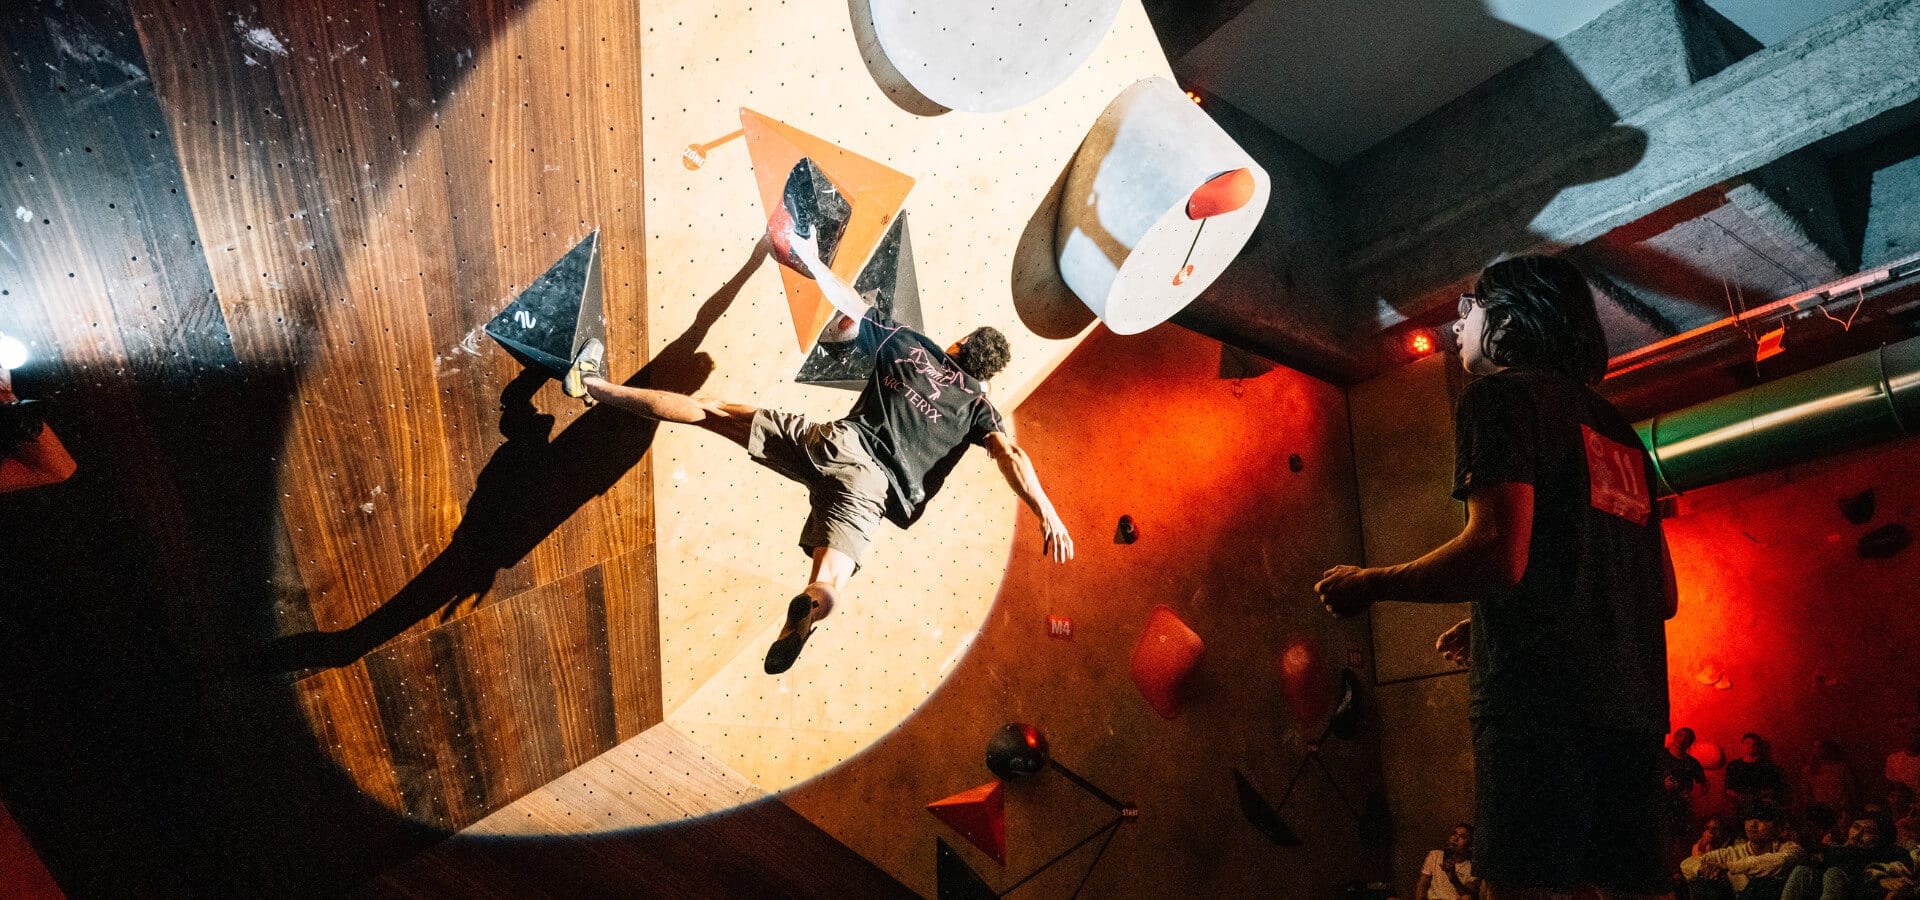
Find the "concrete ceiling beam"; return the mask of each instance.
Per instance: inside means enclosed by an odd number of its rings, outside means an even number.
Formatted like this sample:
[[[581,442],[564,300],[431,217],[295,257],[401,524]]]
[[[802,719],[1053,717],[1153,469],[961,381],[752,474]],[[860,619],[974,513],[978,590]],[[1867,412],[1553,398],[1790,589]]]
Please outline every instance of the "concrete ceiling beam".
[[[1357,318],[1375,312],[1375,328],[1426,314],[1445,297],[1442,291],[1501,254],[1579,245],[1727,179],[1747,173],[1814,143],[1920,99],[1920,0],[1878,0],[1809,28],[1793,38],[1734,63],[1716,74],[1632,111],[1603,129],[1562,132],[1556,149],[1534,155],[1524,170],[1355,248],[1346,259]],[[1488,140],[1522,139],[1525,128],[1491,132]],[[1410,173],[1397,177],[1412,190],[1429,190]],[[1375,204],[1350,206],[1355,221]]]

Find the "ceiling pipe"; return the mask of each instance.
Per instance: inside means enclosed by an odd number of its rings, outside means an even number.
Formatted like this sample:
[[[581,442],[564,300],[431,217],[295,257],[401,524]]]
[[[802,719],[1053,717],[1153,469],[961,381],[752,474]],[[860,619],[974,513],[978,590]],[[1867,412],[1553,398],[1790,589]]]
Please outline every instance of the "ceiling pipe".
[[[1661,497],[1907,436],[1920,428],[1920,336],[1641,422],[1635,426],[1653,457]]]

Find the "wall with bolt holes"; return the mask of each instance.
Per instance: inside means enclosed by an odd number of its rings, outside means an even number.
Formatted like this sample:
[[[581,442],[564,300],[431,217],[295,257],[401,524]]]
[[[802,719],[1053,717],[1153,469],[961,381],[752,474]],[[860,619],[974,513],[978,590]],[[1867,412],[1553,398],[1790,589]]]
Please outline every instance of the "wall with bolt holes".
[[[1048,194],[1104,106],[1127,86],[1168,67],[1138,2],[1125,4],[1100,47],[1073,76],[1037,100],[1004,113],[915,114],[890,99],[867,67],[846,3],[649,3],[642,36],[646,109],[648,331],[657,383],[745,403],[831,419],[846,414],[854,394],[792,383],[802,359],[775,263],[755,251],[766,221],[745,140],[721,140],[738,128],[744,106],[918,179],[905,203],[927,332],[943,342],[990,323],[1010,336],[1014,362],[993,384],[992,399],[1009,412],[1076,344],[1092,317],[1082,308],[1067,325],[1049,321],[1037,332],[1016,306],[1015,279],[1046,280],[1015,263],[1038,248],[1048,267],[1053,223]],[[769,791],[786,787],[834,766],[894,727],[929,695],[965,653],[1005,576],[1008,553],[1038,553],[1039,538],[1013,535],[1022,510],[985,452],[971,451],[911,532],[884,523],[842,604],[786,675],[769,678],[760,668],[787,601],[806,583],[810,561],[795,545],[807,511],[805,489],[749,461],[738,447],[699,430],[668,427],[654,444],[662,667],[666,720]],[[1056,453],[1037,456],[1038,473],[1049,487],[1090,472],[1086,460]],[[1099,540],[1112,523],[1083,522],[1067,511],[1080,541]],[[683,158],[689,144],[704,147],[704,164],[689,169]],[[638,337],[616,329],[615,341]]]

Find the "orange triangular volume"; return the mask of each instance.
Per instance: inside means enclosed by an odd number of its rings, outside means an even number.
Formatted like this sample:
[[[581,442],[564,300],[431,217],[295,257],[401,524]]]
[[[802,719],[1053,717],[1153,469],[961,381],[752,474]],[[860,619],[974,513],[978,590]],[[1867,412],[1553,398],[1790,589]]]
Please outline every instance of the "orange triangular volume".
[[[1002,782],[996,780],[927,805],[927,810],[1000,864],[1005,866],[1005,827]]]
[[[744,107],[740,113],[753,169],[768,218],[779,208],[788,174],[801,158],[811,158],[851,205],[851,214],[830,267],[851,285],[901,209],[914,178]],[[807,351],[832,315],[832,308],[813,281],[781,265],[780,270],[800,348]]]

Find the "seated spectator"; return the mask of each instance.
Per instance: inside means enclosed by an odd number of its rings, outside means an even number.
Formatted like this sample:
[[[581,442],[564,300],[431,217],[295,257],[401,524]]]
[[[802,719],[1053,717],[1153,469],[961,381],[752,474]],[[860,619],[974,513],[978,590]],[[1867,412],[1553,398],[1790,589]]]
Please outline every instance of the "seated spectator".
[[[1889,785],[1886,803],[1887,815],[1894,821],[1895,839],[1897,844],[1909,850],[1913,850],[1920,845],[1920,809],[1916,809],[1914,792],[1904,784],[1895,782]]]
[[[1869,874],[1869,868],[1909,862],[1909,854],[1892,843],[1891,824],[1882,813],[1852,817],[1844,843],[1839,846],[1828,848],[1824,855],[1824,866],[1802,865],[1794,870],[1783,894],[1783,900],[1881,900],[1887,892],[1878,885],[1885,873]]]
[[[1801,784],[1802,802],[1808,804],[1822,804],[1835,811],[1854,809],[1857,798],[1857,782],[1837,743],[1826,738],[1815,741],[1813,758],[1802,771]]]
[[[1725,766],[1724,789],[1733,796],[1737,817],[1744,820],[1756,809],[1762,806],[1777,807],[1784,801],[1789,786],[1783,770],[1771,760],[1771,748],[1764,738],[1755,733],[1748,733],[1742,736],[1743,755]]]
[[[1811,803],[1805,809],[1802,817],[1804,826],[1795,837],[1795,841],[1812,853],[1818,854],[1822,848],[1844,845],[1847,835],[1842,826],[1840,812],[1823,803]]]
[[[1745,821],[1745,838],[1725,847],[1696,854],[1681,862],[1681,871],[1687,882],[1689,897],[1695,900],[1734,898],[1738,900],[1779,900],[1792,870],[1807,860],[1801,846],[1781,838],[1782,816],[1776,807],[1756,806]]]
[[[1867,880],[1885,892],[1883,900],[1920,900],[1920,850],[1915,850],[1905,862],[1870,865],[1866,873]]]
[[[1912,792],[1920,794],[1920,724],[1914,724],[1908,728],[1908,741],[1906,747],[1896,751],[1887,757],[1884,770],[1884,776],[1888,782],[1903,784]]]
[[[1425,859],[1415,892],[1415,900],[1456,900],[1478,896],[1481,881],[1473,876],[1471,859],[1473,826],[1461,822],[1453,828],[1447,840],[1445,850],[1432,850]]]
[[[51,430],[46,427],[13,392],[10,371],[0,366],[0,493],[60,482],[71,476],[75,470],[74,461]]]

